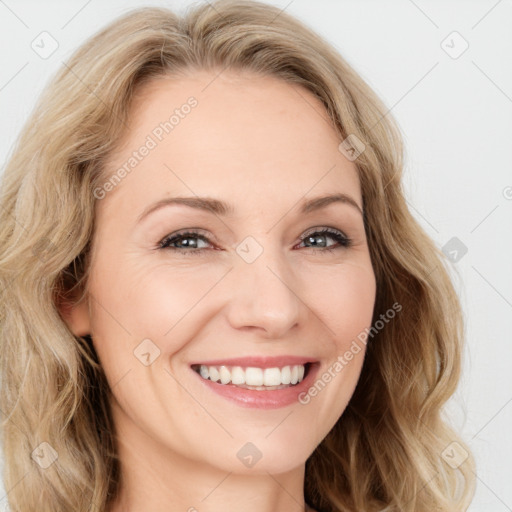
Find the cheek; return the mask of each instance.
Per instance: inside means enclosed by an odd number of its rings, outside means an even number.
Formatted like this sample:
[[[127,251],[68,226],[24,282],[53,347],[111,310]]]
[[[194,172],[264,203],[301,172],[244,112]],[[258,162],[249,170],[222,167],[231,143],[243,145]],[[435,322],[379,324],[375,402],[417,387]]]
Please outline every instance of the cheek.
[[[346,346],[371,324],[375,301],[376,283],[372,267],[368,262],[364,264],[347,264],[342,267],[330,269],[327,273],[312,275],[309,281],[307,295],[310,299],[308,304],[322,321],[327,330],[327,334],[335,344],[338,352],[346,350]]]
[[[376,283],[373,271],[369,261],[353,263],[330,269],[327,273],[314,273],[309,280],[308,305],[321,321],[316,324],[324,334],[318,337],[322,346],[322,353],[327,355],[310,388],[299,397],[299,403],[303,405],[313,419],[314,430],[320,437],[324,437],[339,419],[351,398],[360,375],[366,348],[365,344],[359,341],[358,336],[371,326],[376,290]]]
[[[171,266],[164,263],[139,268],[135,267],[131,275],[132,286],[126,292],[125,299],[130,305],[130,315],[133,325],[133,330],[138,336],[151,337],[160,340],[162,350],[172,354],[181,348],[179,340],[190,339],[209,318],[214,312],[212,306],[221,302],[215,300],[218,292],[215,288],[229,268],[222,265],[195,266],[188,264]]]
[[[220,265],[213,265],[209,268],[203,265],[199,269],[188,263],[170,266],[164,263],[150,264],[142,258],[129,257],[119,258],[118,262],[98,260],[90,279],[90,289],[92,297],[92,328],[93,338],[99,343],[98,352],[115,352],[118,365],[124,360],[126,366],[127,358],[130,362],[135,348],[145,339],[151,339],[163,354],[171,355],[180,350],[182,344],[193,335],[192,330],[201,327],[196,316],[203,310],[200,304],[207,294],[209,299],[215,296],[214,286],[221,280],[227,269]]]

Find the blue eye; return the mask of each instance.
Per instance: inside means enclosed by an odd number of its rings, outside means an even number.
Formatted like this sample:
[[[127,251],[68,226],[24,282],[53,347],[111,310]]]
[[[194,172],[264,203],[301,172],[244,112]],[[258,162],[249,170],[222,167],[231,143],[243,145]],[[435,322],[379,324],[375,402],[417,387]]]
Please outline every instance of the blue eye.
[[[208,238],[197,231],[190,230],[185,232],[179,233],[165,237],[158,245],[158,249],[165,249],[175,251],[185,255],[204,255],[206,247],[200,247],[200,243],[211,244]],[[322,228],[311,232],[301,238],[301,243],[314,244],[308,248],[312,248],[314,252],[330,252],[335,250],[347,248],[352,245],[352,240],[346,236],[340,231],[329,228]],[[328,246],[326,240],[330,238],[336,242],[333,246]]]
[[[188,231],[177,235],[167,237],[162,240],[159,245],[159,248],[168,248],[172,250],[180,250],[186,248],[190,248],[194,251],[186,251],[189,252],[198,252],[204,250],[198,246],[198,240],[209,243],[208,239],[204,236],[194,231]],[[179,244],[176,247],[175,244]]]
[[[306,242],[317,245],[312,247],[314,251],[320,251],[322,252],[351,247],[352,240],[346,236],[340,231],[329,228],[323,228],[321,229],[310,233],[301,238],[302,243]],[[336,241],[338,245],[328,246],[326,241],[321,241],[327,239],[330,238]],[[319,250],[318,247],[322,247]]]

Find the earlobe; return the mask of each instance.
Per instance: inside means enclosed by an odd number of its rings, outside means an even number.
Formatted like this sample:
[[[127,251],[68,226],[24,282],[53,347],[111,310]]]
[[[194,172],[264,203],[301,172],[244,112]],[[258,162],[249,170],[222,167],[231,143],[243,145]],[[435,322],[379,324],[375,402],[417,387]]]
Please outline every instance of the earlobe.
[[[77,303],[73,303],[68,299],[62,299],[58,305],[58,309],[63,319],[66,323],[68,327],[75,336],[85,336],[91,333],[90,324],[90,319],[87,297]]]

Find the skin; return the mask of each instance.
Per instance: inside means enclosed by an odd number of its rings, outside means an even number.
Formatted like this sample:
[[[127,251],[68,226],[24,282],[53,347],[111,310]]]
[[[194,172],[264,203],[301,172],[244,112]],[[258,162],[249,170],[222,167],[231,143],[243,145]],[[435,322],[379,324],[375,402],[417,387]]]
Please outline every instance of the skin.
[[[193,95],[199,103],[107,196],[97,202],[97,221],[86,301],[61,311],[74,335],[90,334],[113,393],[112,407],[122,467],[122,488],[112,512],[170,511],[222,512],[243,506],[244,512],[303,511],[305,461],[341,416],[356,387],[364,356],[364,347],[309,404],[266,410],[241,407],[210,391],[188,365],[195,361],[254,355],[305,355],[321,361],[320,377],[366,327],[370,327],[375,298],[375,282],[361,213],[350,204],[336,203],[306,215],[297,213],[302,200],[335,192],[349,194],[362,209],[360,183],[355,165],[338,150],[340,140],[320,102],[310,92],[275,78],[223,71],[221,75],[196,70],[182,77],[156,79],[137,92],[130,115],[129,130],[104,172],[109,178],[171,113]],[[235,214],[225,217],[179,205],[164,207],[137,223],[137,218],[144,209],[166,196],[209,196],[231,203]],[[163,237],[185,228],[199,228],[209,241],[192,240],[205,250],[201,255],[156,248]],[[333,251],[301,241],[301,237],[327,226],[341,231],[354,241],[347,249],[326,234],[323,240]],[[147,337],[161,350],[159,356],[147,367],[134,356],[134,349]],[[238,244],[251,235],[264,250],[250,265],[235,251]],[[248,469],[236,454],[249,441],[263,454],[257,464]]]

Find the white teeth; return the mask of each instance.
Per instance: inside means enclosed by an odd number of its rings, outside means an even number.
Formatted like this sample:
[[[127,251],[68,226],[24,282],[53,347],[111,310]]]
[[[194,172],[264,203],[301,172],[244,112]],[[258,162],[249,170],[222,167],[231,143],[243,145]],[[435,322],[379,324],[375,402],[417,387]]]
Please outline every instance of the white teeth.
[[[295,365],[282,367],[266,368],[251,367],[243,368],[239,366],[232,367],[226,366],[212,366],[200,365],[200,367],[196,370],[202,378],[223,384],[231,384],[246,388],[253,387],[256,389],[274,389],[288,385],[294,385],[303,380],[305,371],[305,365]]]
[[[250,367],[245,370],[246,378],[246,384],[253,386],[259,386],[263,385],[263,372],[261,368]]]
[[[212,366],[213,367],[206,367],[208,368],[209,378],[211,380],[214,382],[218,381],[220,378],[220,374],[217,368]]]
[[[221,382],[222,384],[226,384],[230,382],[231,380],[231,374],[229,370],[224,366],[221,366],[219,371]]]
[[[200,368],[200,374],[204,379],[208,379],[209,378],[209,374],[208,367],[204,365],[201,365]]]
[[[240,367],[237,366],[232,369],[231,374],[231,381],[233,385],[245,384],[245,374],[244,370]]]
[[[298,380],[298,368],[297,366],[293,366],[291,372],[291,384],[296,384]]]
[[[284,384],[290,384],[291,380],[291,367],[289,366],[285,366],[287,367],[282,368],[281,373],[281,382]]]
[[[263,384],[266,386],[275,386],[281,384],[281,372],[279,368],[268,368],[263,371]]]

